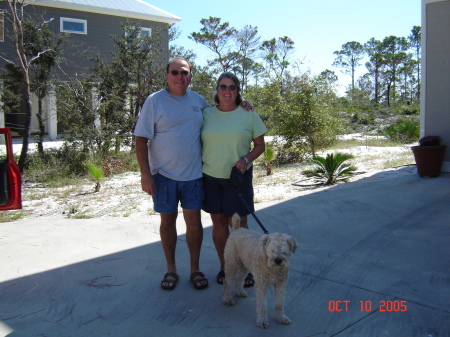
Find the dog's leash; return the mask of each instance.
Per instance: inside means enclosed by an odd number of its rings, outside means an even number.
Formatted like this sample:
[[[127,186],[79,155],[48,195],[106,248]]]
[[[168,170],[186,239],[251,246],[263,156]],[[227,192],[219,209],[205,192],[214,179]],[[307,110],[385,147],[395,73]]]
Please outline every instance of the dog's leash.
[[[235,188],[239,188],[242,184],[244,180],[244,177],[242,173],[238,171],[237,167],[233,166],[230,177],[230,181],[231,183]],[[250,207],[243,196],[239,191],[238,194],[248,211],[253,217],[261,228],[263,230],[264,234],[268,234],[268,232],[256,215],[251,211]]]
[[[268,234],[268,232],[266,228],[263,225],[258,218],[254,213],[250,211],[250,208],[244,197],[243,197],[241,193],[238,193],[238,197],[239,196],[246,207],[247,209],[259,225],[263,231],[265,233],[263,234]]]

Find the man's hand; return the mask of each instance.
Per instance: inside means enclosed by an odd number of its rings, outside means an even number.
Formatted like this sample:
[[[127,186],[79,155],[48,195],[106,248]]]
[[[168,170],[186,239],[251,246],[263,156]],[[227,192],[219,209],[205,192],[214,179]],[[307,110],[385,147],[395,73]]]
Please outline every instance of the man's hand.
[[[151,195],[153,195],[154,194],[156,190],[156,186],[154,178],[150,175],[141,175],[141,186],[143,191]]]
[[[247,111],[254,110],[252,105],[247,101],[243,101],[239,104]]]

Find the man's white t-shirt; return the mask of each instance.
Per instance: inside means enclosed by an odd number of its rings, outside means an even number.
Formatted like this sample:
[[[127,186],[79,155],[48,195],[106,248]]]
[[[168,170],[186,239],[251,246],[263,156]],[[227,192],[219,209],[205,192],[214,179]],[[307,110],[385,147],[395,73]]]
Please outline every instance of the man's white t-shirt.
[[[188,90],[184,96],[176,96],[169,93],[166,88],[150,95],[145,101],[134,131],[135,136],[144,137],[149,139],[148,147],[150,168],[153,175],[159,173],[168,178],[179,181],[187,181],[197,179],[202,177],[201,142],[200,137],[203,120],[202,113],[203,109],[210,106],[202,96],[193,91]]]

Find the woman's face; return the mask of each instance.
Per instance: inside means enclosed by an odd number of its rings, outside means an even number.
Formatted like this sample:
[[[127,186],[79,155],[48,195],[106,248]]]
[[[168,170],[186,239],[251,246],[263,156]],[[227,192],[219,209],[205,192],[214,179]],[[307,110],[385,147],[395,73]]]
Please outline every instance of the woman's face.
[[[217,93],[220,104],[236,104],[236,100],[238,95],[237,88],[235,84],[231,79],[227,78],[222,78],[224,79],[220,80]]]

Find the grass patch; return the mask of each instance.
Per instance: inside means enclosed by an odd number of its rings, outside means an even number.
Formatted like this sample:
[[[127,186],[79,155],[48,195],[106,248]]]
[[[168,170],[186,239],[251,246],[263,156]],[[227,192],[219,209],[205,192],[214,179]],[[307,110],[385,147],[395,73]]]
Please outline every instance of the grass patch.
[[[391,158],[383,163],[382,169],[386,169],[396,167],[414,165],[415,163],[414,157],[412,153],[408,153],[406,152],[400,154],[394,158]]]
[[[326,150],[335,150],[344,149],[348,148],[361,146],[374,147],[392,147],[404,145],[399,143],[394,142],[383,137],[376,138],[370,137],[365,138],[367,139],[343,139],[339,140],[332,146]]]
[[[22,219],[26,217],[30,212],[25,210],[21,210],[23,209],[19,210],[3,211],[0,212],[0,223],[5,223],[14,221]]]
[[[87,180],[90,174],[88,168],[82,163],[89,161],[95,165],[102,168],[106,176],[128,172],[138,172],[139,168],[135,154],[129,151],[111,154],[112,155],[103,159],[66,150],[68,148],[63,148],[59,150],[48,150],[43,155],[38,153],[30,153],[27,157],[27,162],[22,179],[26,182],[39,183],[45,184],[45,187],[56,188],[71,185],[78,185],[80,180]]]

